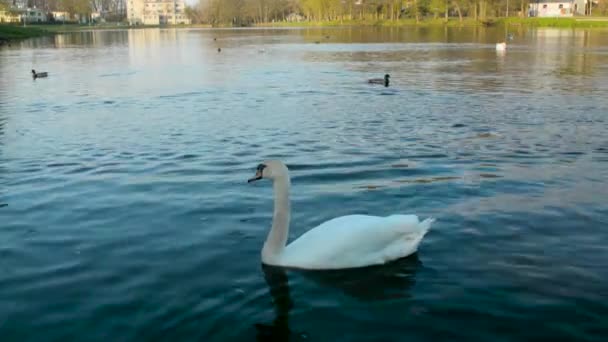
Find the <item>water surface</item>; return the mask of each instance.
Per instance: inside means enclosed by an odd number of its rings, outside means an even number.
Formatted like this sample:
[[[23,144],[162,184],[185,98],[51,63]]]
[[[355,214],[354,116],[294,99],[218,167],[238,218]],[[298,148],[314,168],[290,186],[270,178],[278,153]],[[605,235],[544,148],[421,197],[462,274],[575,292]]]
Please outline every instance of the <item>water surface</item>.
[[[27,41],[0,50],[0,335],[3,341],[270,340],[353,341],[442,340],[604,340],[608,330],[608,137],[608,36],[604,30],[516,30],[505,54],[497,54],[494,44],[505,36],[504,30],[458,29],[343,28],[339,29],[263,29],[231,30],[159,29],[81,32]],[[269,183],[246,184],[259,162],[274,157],[288,163],[292,178],[292,238],[337,215],[410,213],[438,218],[416,255],[385,266],[341,272],[298,272],[260,266],[259,254],[272,218],[272,191]],[[367,85],[366,78],[392,75],[390,88]],[[31,68],[51,73],[48,79],[31,80]]]

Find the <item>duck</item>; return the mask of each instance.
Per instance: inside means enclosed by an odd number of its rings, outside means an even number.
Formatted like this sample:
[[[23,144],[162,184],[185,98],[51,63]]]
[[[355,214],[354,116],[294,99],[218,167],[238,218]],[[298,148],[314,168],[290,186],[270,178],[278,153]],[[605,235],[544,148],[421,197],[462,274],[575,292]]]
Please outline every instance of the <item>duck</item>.
[[[217,51],[219,54],[221,52],[221,48],[218,48]]]
[[[389,85],[390,74],[387,74],[383,77],[385,78],[378,78],[370,79],[369,78],[368,83],[373,84],[382,84],[386,87],[390,86]]]
[[[44,78],[48,76],[48,73],[46,72],[41,72],[37,73],[34,69],[31,70],[32,74],[32,77],[35,79],[40,78]]]
[[[496,46],[496,50],[499,51],[505,51],[506,49],[506,42],[500,42],[502,43],[497,43]]]
[[[265,160],[257,166],[254,177],[248,179],[248,184],[264,179],[272,181],[274,193],[274,210],[271,228],[261,250],[261,260],[263,265],[306,270],[326,270],[349,269],[385,264],[415,254],[422,239],[426,235],[435,219],[430,217],[420,222],[418,216],[411,214],[407,215],[397,214],[384,217],[358,214],[336,217],[309,230],[287,245],[290,222],[290,179],[288,167],[281,160]]]

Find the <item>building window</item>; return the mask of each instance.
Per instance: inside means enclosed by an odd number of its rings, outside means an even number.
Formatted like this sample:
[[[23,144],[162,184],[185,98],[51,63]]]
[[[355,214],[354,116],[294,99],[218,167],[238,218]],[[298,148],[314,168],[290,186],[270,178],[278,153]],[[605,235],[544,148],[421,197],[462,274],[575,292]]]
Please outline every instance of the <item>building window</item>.
[[[563,8],[563,4],[559,4],[558,8],[561,9]]]

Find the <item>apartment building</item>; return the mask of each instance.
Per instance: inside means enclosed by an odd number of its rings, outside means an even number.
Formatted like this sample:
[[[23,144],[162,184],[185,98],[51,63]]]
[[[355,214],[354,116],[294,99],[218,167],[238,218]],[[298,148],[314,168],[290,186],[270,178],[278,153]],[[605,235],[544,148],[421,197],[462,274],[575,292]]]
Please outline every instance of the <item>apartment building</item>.
[[[127,0],[127,18],[130,25],[167,25],[190,24],[190,20],[185,13],[185,4],[184,0]]]

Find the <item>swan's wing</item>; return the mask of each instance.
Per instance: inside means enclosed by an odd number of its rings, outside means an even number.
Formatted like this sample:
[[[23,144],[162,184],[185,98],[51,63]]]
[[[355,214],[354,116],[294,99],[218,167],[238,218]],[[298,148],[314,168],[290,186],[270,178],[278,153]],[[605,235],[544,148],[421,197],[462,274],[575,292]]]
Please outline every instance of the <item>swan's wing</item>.
[[[284,265],[289,266],[311,268],[335,268],[358,267],[381,263],[411,254],[416,250],[418,244],[430,226],[430,222],[425,221],[421,224],[416,215],[396,215],[384,217],[361,215],[349,215],[330,220],[307,232],[287,246],[282,257]]]

